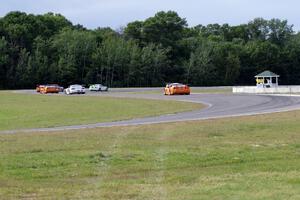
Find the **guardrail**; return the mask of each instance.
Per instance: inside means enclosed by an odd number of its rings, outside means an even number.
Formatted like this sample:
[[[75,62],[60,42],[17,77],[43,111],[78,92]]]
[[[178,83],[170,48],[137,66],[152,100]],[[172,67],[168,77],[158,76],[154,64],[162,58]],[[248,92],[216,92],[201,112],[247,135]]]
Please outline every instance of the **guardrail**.
[[[241,86],[239,87],[233,87],[232,89],[233,93],[246,93],[263,94],[291,94],[300,93],[300,86],[280,86],[268,88],[264,88],[253,86]]]

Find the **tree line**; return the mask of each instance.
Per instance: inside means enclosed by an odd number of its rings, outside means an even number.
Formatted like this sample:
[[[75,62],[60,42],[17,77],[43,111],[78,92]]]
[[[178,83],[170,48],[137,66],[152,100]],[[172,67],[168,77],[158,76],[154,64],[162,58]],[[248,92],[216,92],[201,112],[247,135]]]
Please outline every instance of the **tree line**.
[[[0,88],[4,89],[25,88],[33,88],[36,84],[57,83],[65,86],[76,83],[83,84],[100,83],[113,87],[132,87],[161,86],[168,82],[181,82],[196,86],[233,85],[241,85],[254,84],[253,76],[264,70],[270,70],[281,75],[280,84],[300,84],[300,34],[293,31],[293,26],[288,24],[287,20],[274,19],[268,20],[257,18],[245,24],[234,26],[223,24],[198,25],[194,27],[189,27],[186,20],[173,11],[164,12],[162,11],[143,21],[133,21],[118,31],[107,28],[88,29],[79,24],[75,25],[63,16],[59,14],[48,13],[43,15],[35,15],[17,11],[9,13],[0,19]]]

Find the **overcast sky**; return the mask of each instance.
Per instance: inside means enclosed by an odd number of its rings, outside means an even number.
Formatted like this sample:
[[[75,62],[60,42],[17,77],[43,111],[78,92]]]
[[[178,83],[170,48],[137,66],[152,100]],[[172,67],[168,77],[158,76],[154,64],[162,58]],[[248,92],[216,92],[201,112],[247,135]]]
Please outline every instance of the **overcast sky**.
[[[266,19],[276,18],[287,19],[290,24],[294,24],[294,30],[300,31],[300,0],[0,0],[0,16],[3,16],[9,12],[17,10],[24,11],[28,13],[41,14],[48,12],[61,13],[75,24],[81,24],[88,28],[105,27],[109,26],[115,29],[125,25],[129,22],[136,20],[143,20],[153,15],[158,11],[165,10],[163,11],[173,10],[179,13],[181,17],[186,18],[190,26],[201,24],[205,25],[211,23],[228,23],[232,25],[237,25],[242,23],[246,23],[256,17],[262,17]]]

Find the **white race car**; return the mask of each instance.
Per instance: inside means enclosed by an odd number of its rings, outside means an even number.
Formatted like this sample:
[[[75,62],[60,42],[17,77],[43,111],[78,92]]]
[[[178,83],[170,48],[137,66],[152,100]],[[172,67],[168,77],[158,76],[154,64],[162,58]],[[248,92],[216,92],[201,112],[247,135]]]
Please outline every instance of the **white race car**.
[[[101,85],[103,84],[93,84],[95,85],[90,85],[89,90],[92,91],[108,91],[108,87],[106,86]]]
[[[85,87],[84,87],[80,85],[70,85],[66,90],[65,88],[65,92],[67,95],[74,94],[85,94]]]

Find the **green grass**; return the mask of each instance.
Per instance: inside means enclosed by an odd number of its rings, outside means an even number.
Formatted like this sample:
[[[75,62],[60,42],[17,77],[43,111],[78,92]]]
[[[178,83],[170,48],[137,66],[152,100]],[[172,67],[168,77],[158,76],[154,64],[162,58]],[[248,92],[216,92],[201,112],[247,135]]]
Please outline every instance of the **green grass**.
[[[7,135],[0,135],[0,199],[144,199],[170,199],[175,200],[190,199],[247,199],[300,199],[300,111],[285,113],[226,119],[162,124],[142,126],[103,128],[50,133],[38,133]]]
[[[148,116],[153,116],[171,113],[200,109],[203,105],[190,103],[171,101],[145,100],[122,98],[102,97],[80,96],[68,96],[46,95],[35,95],[17,94],[5,92],[0,92],[0,130],[4,130],[39,127],[47,127],[72,125],[123,120]]]

